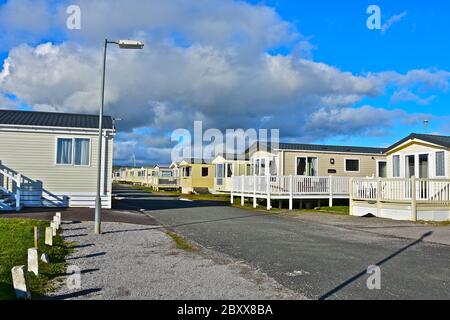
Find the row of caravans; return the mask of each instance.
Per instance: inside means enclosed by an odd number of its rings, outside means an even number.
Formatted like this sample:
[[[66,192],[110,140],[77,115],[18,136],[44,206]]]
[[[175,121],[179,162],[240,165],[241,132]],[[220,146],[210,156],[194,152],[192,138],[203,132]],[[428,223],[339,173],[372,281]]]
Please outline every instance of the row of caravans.
[[[349,199],[351,203],[351,214],[358,216],[370,215],[401,220],[431,220],[444,221],[450,219],[450,136],[413,134],[387,148],[358,147],[281,143],[275,146],[267,143],[256,143],[241,156],[229,154],[220,155],[211,160],[187,159],[167,167],[177,179],[177,187],[184,193],[231,193],[231,197],[253,198],[256,206],[258,199],[266,199],[270,204],[270,199],[290,200],[291,205],[293,200],[330,198],[330,204],[333,199]],[[145,183],[150,173],[145,173],[145,168],[133,169],[141,174],[137,173],[137,179],[130,182]]]
[[[281,144],[275,148],[270,145],[256,142],[244,155],[222,154],[211,160],[199,159],[187,159],[163,168],[167,171],[166,175],[173,177],[182,193],[230,193],[232,189],[232,177],[241,176],[309,176],[313,177],[326,176],[348,176],[357,177],[378,176],[382,177],[386,175],[386,158],[383,153],[383,149],[377,148],[327,146],[321,145],[291,144]],[[160,166],[155,167],[127,168],[117,169],[114,174],[114,180],[155,186],[152,177],[161,175]]]

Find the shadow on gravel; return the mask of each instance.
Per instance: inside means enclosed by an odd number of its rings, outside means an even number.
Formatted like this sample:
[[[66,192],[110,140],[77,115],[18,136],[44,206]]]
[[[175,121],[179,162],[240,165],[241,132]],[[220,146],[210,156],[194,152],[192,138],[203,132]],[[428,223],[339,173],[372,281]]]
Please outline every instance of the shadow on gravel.
[[[73,257],[65,259],[67,260],[77,260],[87,258],[93,258],[106,255],[106,252],[98,252],[100,253],[96,253],[83,256],[77,257]]]
[[[367,274],[367,268],[359,273],[345,281],[344,282],[320,297],[319,300],[325,300],[335,294],[360,278]],[[422,237],[415,241],[398,250],[392,254],[375,264],[376,266],[380,266],[384,264],[410,248],[422,242],[426,238],[432,235],[434,233],[431,231],[422,235]]]
[[[91,273],[96,272],[101,270],[97,268],[91,268],[93,269],[89,269],[81,270],[80,273],[83,274]],[[69,273],[65,272],[67,273],[62,273],[57,276],[61,277],[74,275],[72,274],[74,273]]]
[[[77,235],[72,235],[64,236],[64,239],[71,238],[80,237],[84,237],[89,235],[87,234],[75,234]]]
[[[94,288],[96,289],[88,289],[75,292],[67,294],[60,295],[58,296],[50,297],[50,300],[63,300],[77,298],[81,297],[94,293],[100,292],[103,290],[99,288]]]
[[[83,245],[77,245],[67,247],[70,249],[78,249],[90,247],[94,246],[94,244],[85,244]]]

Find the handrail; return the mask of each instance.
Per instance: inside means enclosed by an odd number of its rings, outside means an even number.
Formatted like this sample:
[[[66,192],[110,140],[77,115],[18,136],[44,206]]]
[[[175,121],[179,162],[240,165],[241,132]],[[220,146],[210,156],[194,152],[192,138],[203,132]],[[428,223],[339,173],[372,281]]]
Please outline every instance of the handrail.
[[[15,177],[12,175],[0,169],[0,174],[10,179],[16,183],[16,188],[15,193],[12,189],[10,193],[14,193],[14,195],[16,210],[19,211],[21,207],[22,187],[21,183],[22,179],[22,176],[19,172]]]
[[[0,174],[1,174],[11,179],[20,185],[20,175],[17,176],[17,178],[1,169],[0,170]]]
[[[372,179],[354,178],[351,188],[351,195],[353,199],[367,201],[398,202],[411,201],[431,203],[450,203],[450,179],[418,179],[414,178],[408,179],[401,178],[391,179]]]

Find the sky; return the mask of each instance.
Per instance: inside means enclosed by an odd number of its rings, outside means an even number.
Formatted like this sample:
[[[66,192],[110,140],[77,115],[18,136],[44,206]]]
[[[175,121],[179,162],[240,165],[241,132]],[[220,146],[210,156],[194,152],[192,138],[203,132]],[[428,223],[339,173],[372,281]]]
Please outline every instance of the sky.
[[[146,43],[143,51],[120,50],[111,46],[108,52],[105,110],[107,114],[120,119],[114,148],[116,164],[130,164],[134,156],[140,164],[170,164],[172,150],[176,142],[171,140],[172,133],[179,128],[192,129],[195,120],[202,120],[204,129],[280,129],[280,140],[284,142],[313,143],[385,147],[413,132],[450,135],[450,61],[448,54],[450,47],[450,5],[447,1],[379,0],[364,1],[296,0],[238,1],[230,0],[77,0],[65,1],[47,0],[0,0],[0,108],[97,114],[100,101],[102,45],[104,39],[137,39]],[[66,11],[70,5],[78,5],[81,11],[80,29],[68,29],[66,23],[69,16]],[[381,29],[370,30],[367,25],[369,5],[377,5],[381,11]],[[424,127],[423,120],[429,120],[429,127]]]

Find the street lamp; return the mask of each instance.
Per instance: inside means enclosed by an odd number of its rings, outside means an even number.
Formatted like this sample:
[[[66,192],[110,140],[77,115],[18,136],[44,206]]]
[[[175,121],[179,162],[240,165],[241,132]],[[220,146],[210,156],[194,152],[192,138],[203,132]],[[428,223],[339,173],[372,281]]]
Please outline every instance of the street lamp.
[[[102,87],[101,106],[99,116],[99,131],[98,154],[97,189],[96,196],[95,219],[95,234],[101,234],[101,212],[102,208],[101,197],[101,177],[102,157],[103,123],[104,98],[105,94],[105,87],[106,65],[106,58],[107,48],[108,44],[116,44],[119,48],[124,49],[143,49],[144,45],[142,42],[132,40],[128,40],[110,41],[105,38],[104,47],[103,68]]]

